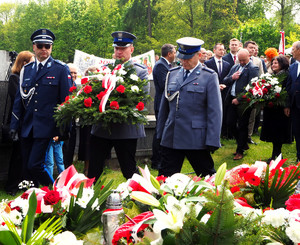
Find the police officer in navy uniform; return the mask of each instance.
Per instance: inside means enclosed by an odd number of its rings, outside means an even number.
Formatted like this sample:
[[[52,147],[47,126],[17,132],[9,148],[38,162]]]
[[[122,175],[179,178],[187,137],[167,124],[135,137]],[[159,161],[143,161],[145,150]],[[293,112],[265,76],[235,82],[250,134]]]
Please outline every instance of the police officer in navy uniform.
[[[128,179],[132,177],[133,174],[138,172],[136,164],[135,156],[138,138],[145,137],[144,124],[136,124],[134,125],[130,123],[110,123],[110,130],[103,128],[101,124],[93,125],[91,133],[91,139],[90,143],[91,147],[89,168],[88,173],[89,178],[95,177],[97,180],[103,171],[105,160],[109,157],[112,147],[114,147],[120,166],[123,176]],[[134,51],[133,40],[137,38],[131,33],[123,31],[117,31],[111,34],[114,39],[113,46],[115,59],[119,60],[123,63],[127,62],[131,62],[131,55]],[[133,63],[135,69],[138,77],[142,80],[148,80],[148,72],[146,67],[137,63]],[[150,89],[150,85],[148,82],[148,86],[144,89],[149,93]]]
[[[56,136],[60,136],[59,130],[56,126],[53,116],[56,106],[64,102],[66,97],[69,93],[69,90],[72,85],[71,76],[67,65],[51,57],[52,47],[55,36],[49,29],[39,29],[34,32],[31,37],[33,44],[33,48],[36,58],[35,62],[25,65],[20,74],[20,86],[16,96],[13,108],[11,124],[11,136],[16,139],[18,137],[17,132],[18,128],[21,128],[21,142],[24,170],[28,180],[33,180],[34,184],[48,185],[53,183],[53,179],[47,171],[44,164],[46,151],[50,140]]]
[[[170,176],[181,171],[182,165],[186,156],[197,175],[205,176],[210,175],[215,173],[214,164],[211,153],[220,147],[220,137],[222,121],[222,103],[217,73],[211,69],[203,66],[199,63],[201,45],[204,43],[202,40],[190,37],[187,37],[177,40],[178,47],[177,57],[181,60],[182,66],[171,69],[168,74],[166,80],[164,97],[162,99],[159,112],[157,127],[157,132],[158,138],[161,138],[162,154],[162,165],[158,175]]]

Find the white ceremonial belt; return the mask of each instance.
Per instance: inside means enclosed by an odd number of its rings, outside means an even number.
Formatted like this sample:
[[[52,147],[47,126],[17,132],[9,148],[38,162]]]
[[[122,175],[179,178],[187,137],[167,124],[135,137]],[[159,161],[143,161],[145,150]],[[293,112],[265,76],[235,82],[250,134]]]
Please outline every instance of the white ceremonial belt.
[[[169,71],[166,78],[165,87],[165,98],[170,102],[174,100],[177,95],[176,107],[176,111],[178,110],[178,106],[180,93],[181,92],[177,91],[173,94],[170,96],[168,96],[167,88],[168,86],[168,80],[170,72]]]

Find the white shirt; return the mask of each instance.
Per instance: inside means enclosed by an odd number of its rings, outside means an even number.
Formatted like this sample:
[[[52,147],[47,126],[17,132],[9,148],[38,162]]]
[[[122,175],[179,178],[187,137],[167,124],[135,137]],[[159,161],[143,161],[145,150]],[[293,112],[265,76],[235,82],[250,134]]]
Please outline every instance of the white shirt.
[[[43,67],[44,67],[46,63],[50,57],[50,55],[47,59],[41,62],[36,59],[36,63],[37,65],[36,69],[38,72],[39,64],[42,63]]]
[[[162,56],[161,56],[167,63],[169,66],[171,64],[167,59]]]
[[[217,66],[218,71],[220,74],[219,67],[219,62],[220,60],[221,72],[223,69],[222,58],[219,59],[214,56],[215,62]]]
[[[199,60],[197,64],[193,69],[189,70],[189,72],[187,76],[188,77],[189,77],[191,73],[195,70],[197,66],[199,66],[200,63]],[[184,76],[186,72],[186,69],[184,69]]]
[[[298,64],[297,75],[298,78],[300,71],[300,63],[298,60],[294,62]]]

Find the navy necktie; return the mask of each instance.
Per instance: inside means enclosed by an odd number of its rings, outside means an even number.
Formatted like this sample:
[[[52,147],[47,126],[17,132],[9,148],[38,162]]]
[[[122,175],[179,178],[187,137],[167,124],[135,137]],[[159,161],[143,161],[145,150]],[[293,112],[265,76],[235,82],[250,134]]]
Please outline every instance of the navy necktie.
[[[41,62],[38,67],[37,73],[39,73],[43,68],[43,64]]]
[[[219,59],[218,64],[218,68],[219,74],[221,77],[222,70],[221,65],[221,61]]]
[[[184,82],[188,76],[188,75],[190,71],[188,70],[186,70],[185,73],[183,80]]]

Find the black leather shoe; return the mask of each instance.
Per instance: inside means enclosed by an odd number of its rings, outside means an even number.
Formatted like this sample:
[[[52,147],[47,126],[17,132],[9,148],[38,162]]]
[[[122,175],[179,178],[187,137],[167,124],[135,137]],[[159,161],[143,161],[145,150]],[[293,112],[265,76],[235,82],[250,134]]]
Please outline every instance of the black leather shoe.
[[[253,141],[251,137],[249,137],[247,141],[248,143],[252,144],[257,145],[257,143]]]

